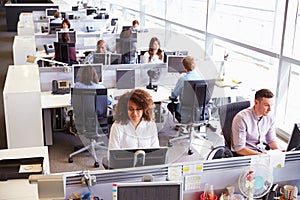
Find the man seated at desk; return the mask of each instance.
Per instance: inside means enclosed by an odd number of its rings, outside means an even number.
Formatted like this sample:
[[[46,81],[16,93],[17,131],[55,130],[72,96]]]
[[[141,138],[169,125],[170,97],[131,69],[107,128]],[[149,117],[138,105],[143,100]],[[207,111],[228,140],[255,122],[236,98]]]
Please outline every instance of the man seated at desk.
[[[179,103],[177,103],[177,104],[173,102],[169,103],[167,107],[171,113],[175,113],[175,118],[179,121],[177,122],[181,122],[180,103],[182,98],[181,94],[182,95],[184,85],[184,81],[195,80],[199,80],[203,79],[194,69],[196,68],[194,58],[190,56],[187,56],[182,59],[182,63],[184,70],[186,73],[184,76],[180,77],[176,84],[176,85],[169,98],[172,100],[178,99],[176,98],[179,97]]]
[[[152,98],[149,93],[144,90],[140,89],[136,89],[122,95],[119,99],[115,109],[114,118],[115,121],[112,126],[110,132],[108,149],[136,148],[142,148],[159,147],[159,143],[157,127],[155,122],[154,115],[154,104]]]
[[[273,103],[273,94],[270,90],[266,89],[262,89],[257,91],[255,95],[254,106],[243,110],[238,113],[234,118],[232,124],[232,150],[239,155],[255,155],[263,153],[269,148],[272,149],[279,149],[279,145],[276,141],[275,122],[273,116],[269,114],[271,110]],[[266,145],[269,147],[266,149]]]
[[[61,24],[63,20],[62,19],[61,13],[57,11],[57,12],[54,13],[54,19],[50,21],[50,23],[55,24]]]
[[[98,40],[97,44],[97,48],[95,52],[90,52],[86,57],[84,61],[84,63],[89,64],[93,64],[94,60],[94,53],[108,53],[107,48],[106,42],[102,39],[101,39],[99,40]]]

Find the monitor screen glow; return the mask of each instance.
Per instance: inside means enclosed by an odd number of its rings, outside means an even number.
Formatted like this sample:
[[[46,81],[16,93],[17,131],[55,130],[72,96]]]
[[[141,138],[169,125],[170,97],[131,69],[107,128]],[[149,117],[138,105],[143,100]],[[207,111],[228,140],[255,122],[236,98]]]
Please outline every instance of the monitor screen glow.
[[[93,64],[100,63],[104,65],[106,65],[107,61],[107,54],[103,53],[94,53],[93,56]]]

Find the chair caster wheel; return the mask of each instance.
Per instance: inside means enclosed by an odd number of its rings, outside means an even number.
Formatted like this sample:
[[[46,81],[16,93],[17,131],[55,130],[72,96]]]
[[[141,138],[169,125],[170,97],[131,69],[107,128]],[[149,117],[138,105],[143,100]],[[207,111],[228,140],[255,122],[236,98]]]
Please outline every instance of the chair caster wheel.
[[[99,162],[95,162],[94,165],[95,168],[98,168],[99,166]]]
[[[174,145],[170,142],[168,142],[168,147],[172,147]]]
[[[69,157],[68,161],[69,163],[73,163],[73,158]]]
[[[188,155],[192,155],[193,153],[193,152],[190,148],[188,151]]]

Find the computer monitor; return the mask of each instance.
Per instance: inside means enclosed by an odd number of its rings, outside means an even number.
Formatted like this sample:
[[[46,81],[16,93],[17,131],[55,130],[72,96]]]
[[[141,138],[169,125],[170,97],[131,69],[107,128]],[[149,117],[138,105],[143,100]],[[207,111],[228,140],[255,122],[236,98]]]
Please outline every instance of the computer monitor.
[[[131,200],[135,199],[164,200],[183,200],[183,183],[180,181],[167,181],[159,182],[161,181],[157,181],[155,182],[144,182],[116,183],[113,184],[112,196],[117,200],[126,200],[130,199]]]
[[[143,166],[155,165],[164,164],[166,163],[166,155],[168,148],[169,147],[159,147],[155,148],[145,148],[125,149],[109,150],[109,159],[108,164],[109,168],[113,169],[124,168]]]
[[[182,64],[182,60],[185,56],[172,55],[168,55],[167,58],[167,68],[169,73],[185,73],[184,68]]]
[[[200,80],[184,81],[184,85],[182,94],[181,109],[181,123],[187,124],[190,123],[198,123],[209,119],[210,115],[210,112],[208,106],[210,99],[211,99],[215,83],[215,79],[211,79],[207,80]]]
[[[80,80],[80,76],[83,68],[87,66],[92,66],[96,69],[99,80],[99,83],[103,83],[103,64],[99,64],[101,63],[97,64],[83,64],[73,65],[74,69],[74,82],[79,82]]]
[[[58,10],[57,8],[48,8],[44,11],[46,11],[46,17],[49,18],[54,18],[54,14],[59,11]]]
[[[50,22],[49,34],[56,34],[56,32],[60,31],[62,28],[62,24],[58,23],[52,23]]]
[[[117,64],[121,64],[122,58],[122,54],[119,54],[114,53],[110,54],[110,60],[109,64],[112,65]]]
[[[62,62],[70,65],[74,63],[76,63],[76,54],[75,43],[68,43],[58,42],[54,42],[55,58],[56,61]]]
[[[131,89],[135,88],[135,69],[125,69],[121,68],[123,69],[116,69],[116,83],[117,89]]]
[[[62,42],[62,34],[64,33],[68,33],[70,37],[70,42],[72,43],[76,43],[76,31],[57,31],[56,34],[57,34],[56,37],[58,42]]]
[[[102,63],[100,64],[106,65],[107,63],[107,55],[109,54],[101,53],[94,53],[93,56],[93,64]]]
[[[300,150],[300,124],[295,123],[294,128],[292,134],[288,143],[287,151]]]
[[[97,13],[97,9],[95,8],[87,8],[86,10],[86,14],[87,16],[92,14],[96,14]]]

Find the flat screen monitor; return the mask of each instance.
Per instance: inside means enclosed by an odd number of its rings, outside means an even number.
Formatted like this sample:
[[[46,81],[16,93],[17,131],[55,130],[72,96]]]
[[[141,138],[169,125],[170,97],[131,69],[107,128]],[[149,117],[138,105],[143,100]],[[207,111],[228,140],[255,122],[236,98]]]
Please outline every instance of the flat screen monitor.
[[[93,64],[100,63],[104,65],[108,64],[107,63],[107,58],[108,54],[102,53],[94,53],[93,56]]]
[[[114,53],[110,54],[110,60],[109,64],[112,65],[117,64],[121,64],[122,58],[122,54],[119,54]]]
[[[300,124],[295,123],[294,128],[292,134],[288,143],[287,151],[300,150]]]
[[[57,33],[56,31],[57,35],[56,37],[58,42],[62,42],[62,34],[64,33],[68,33],[70,37],[70,42],[72,43],[76,43],[76,31],[57,31]]]
[[[160,182],[139,182],[123,183],[125,182],[119,183],[114,183],[112,192],[113,191],[112,195],[114,199],[119,200],[132,200],[136,199],[143,200],[147,199],[148,200],[183,200],[183,187],[182,182],[176,181],[166,181]]]
[[[49,34],[56,34],[56,32],[60,31],[62,29],[62,25],[59,23],[51,23],[50,21],[50,25]]]
[[[49,18],[54,18],[54,14],[59,11],[58,10],[57,8],[49,8],[45,10],[46,12],[46,17]]]
[[[215,79],[210,79],[208,80],[200,80],[184,81],[184,85],[182,94],[181,111],[181,123],[186,123],[184,124],[193,123],[198,123],[202,121],[208,120],[210,116],[209,108],[208,105],[212,95],[215,83]]]
[[[117,89],[131,89],[135,88],[135,70],[133,69],[116,69],[116,83]]]
[[[160,147],[156,148],[147,148],[131,149],[127,149],[109,150],[109,160],[108,164],[109,168],[113,169],[124,168],[154,165],[165,164],[166,160],[166,155],[168,148],[169,147]]]
[[[76,54],[75,43],[68,43],[58,42],[54,42],[55,58],[55,60],[61,62],[71,65],[74,63],[76,63]]]
[[[87,16],[92,14],[96,14],[97,12],[96,8],[87,8],[86,10],[86,14]]]
[[[184,68],[182,64],[182,60],[185,56],[169,55],[167,57],[167,68],[169,73],[185,73]]]
[[[79,64],[77,65],[73,65],[74,69],[74,82],[79,82],[80,80],[81,72],[82,74],[82,69],[87,66],[93,66],[96,70],[98,75],[99,81],[99,83],[102,83],[103,81],[103,65],[101,64]]]

